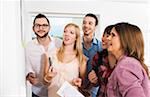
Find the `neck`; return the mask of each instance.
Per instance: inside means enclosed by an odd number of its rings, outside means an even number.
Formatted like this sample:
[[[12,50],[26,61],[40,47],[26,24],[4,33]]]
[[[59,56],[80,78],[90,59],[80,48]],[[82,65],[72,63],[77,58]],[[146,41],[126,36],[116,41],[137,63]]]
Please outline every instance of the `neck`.
[[[75,52],[74,47],[74,45],[67,45],[66,47],[65,45],[64,54],[71,54]]]
[[[85,48],[88,49],[91,47],[91,44],[93,40],[93,37],[91,36],[84,36],[83,39]]]
[[[91,33],[92,34],[85,35],[83,36],[84,42],[91,43],[93,39],[93,34]]]
[[[48,45],[51,40],[49,36],[43,38],[37,37],[38,43],[44,46],[44,47],[47,46],[48,46]]]
[[[116,56],[115,56],[117,60],[117,61],[121,60],[124,55],[123,52],[118,53]]]

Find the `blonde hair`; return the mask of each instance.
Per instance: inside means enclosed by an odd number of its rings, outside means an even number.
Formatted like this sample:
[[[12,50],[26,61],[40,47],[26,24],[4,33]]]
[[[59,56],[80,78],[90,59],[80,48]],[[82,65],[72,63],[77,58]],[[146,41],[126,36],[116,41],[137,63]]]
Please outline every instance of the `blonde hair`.
[[[66,25],[64,29],[64,30],[68,27],[73,26],[75,29],[76,35],[76,39],[74,47],[74,49],[76,53],[76,57],[78,58],[79,64],[82,64],[80,65],[85,64],[86,64],[86,59],[84,55],[83,54],[82,49],[81,38],[80,34],[80,30],[79,26],[73,23],[70,23]],[[58,51],[57,56],[58,60],[62,62],[64,58],[64,43],[62,43],[62,45]]]
[[[143,68],[144,68],[148,75],[149,75],[148,71],[148,67],[144,64],[144,42],[142,33],[140,29],[140,28],[135,25],[129,24],[130,23],[126,23],[122,22],[124,23],[119,23],[114,26],[116,27],[114,27],[120,37],[121,45],[124,51],[124,55],[125,54],[128,56],[136,58],[139,62],[140,61],[141,64]]]

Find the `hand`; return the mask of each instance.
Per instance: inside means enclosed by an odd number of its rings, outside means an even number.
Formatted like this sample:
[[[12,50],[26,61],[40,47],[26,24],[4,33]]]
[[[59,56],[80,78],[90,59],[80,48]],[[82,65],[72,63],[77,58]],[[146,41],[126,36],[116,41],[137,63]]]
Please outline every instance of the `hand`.
[[[82,81],[82,79],[80,78],[74,78],[72,81],[72,83],[74,86],[81,87]]]
[[[96,75],[95,71],[93,69],[88,75],[88,80],[89,78],[90,82],[96,84],[98,81],[98,77]]]
[[[52,78],[56,76],[57,73],[55,69],[51,66],[50,67],[48,73],[44,76],[44,80],[47,82],[51,82]]]
[[[36,85],[39,81],[35,74],[35,73],[30,72],[27,76],[26,78],[32,85]]]

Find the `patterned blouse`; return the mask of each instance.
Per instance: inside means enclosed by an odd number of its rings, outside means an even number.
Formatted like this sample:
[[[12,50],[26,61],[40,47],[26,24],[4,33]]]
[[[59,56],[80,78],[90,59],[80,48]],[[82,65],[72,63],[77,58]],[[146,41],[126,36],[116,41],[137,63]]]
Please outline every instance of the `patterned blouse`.
[[[105,48],[103,51],[99,52],[97,52],[93,58],[92,63],[93,70],[95,71],[98,78],[98,84],[100,87],[97,93],[97,97],[107,97],[107,89],[106,87],[108,82],[108,78],[111,74],[113,70],[114,69],[110,69],[108,58],[108,52]]]

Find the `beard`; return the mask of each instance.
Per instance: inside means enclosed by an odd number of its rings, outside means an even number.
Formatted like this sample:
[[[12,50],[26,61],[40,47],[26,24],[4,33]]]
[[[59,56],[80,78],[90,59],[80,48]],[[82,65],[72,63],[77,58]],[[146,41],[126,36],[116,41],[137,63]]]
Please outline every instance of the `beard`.
[[[44,37],[48,36],[48,32],[46,33],[42,36],[41,36],[36,33],[35,33],[37,37],[42,38],[46,38]]]

